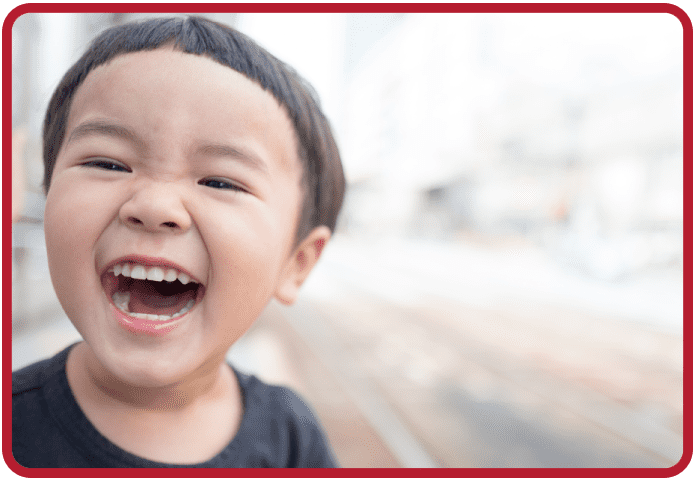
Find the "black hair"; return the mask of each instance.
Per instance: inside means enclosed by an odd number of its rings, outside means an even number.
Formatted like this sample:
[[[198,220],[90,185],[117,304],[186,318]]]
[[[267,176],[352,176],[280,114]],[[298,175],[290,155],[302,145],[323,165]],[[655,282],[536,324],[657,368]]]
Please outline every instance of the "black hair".
[[[92,41],[86,52],[65,74],[49,102],[43,129],[44,190],[48,192],[56,159],[63,142],[72,100],[78,88],[92,70],[119,55],[140,51],[153,50],[166,45],[172,45],[174,49],[191,54],[205,56],[244,75],[272,94],[286,110],[293,124],[298,142],[298,155],[304,167],[302,182],[304,197],[295,239],[298,244],[315,226],[324,225],[334,230],[345,192],[345,179],[338,149],[328,121],[321,110],[318,99],[312,87],[289,66],[269,53],[245,35],[223,24],[200,17],[193,16],[184,18],[160,18],[124,24],[107,29]]]

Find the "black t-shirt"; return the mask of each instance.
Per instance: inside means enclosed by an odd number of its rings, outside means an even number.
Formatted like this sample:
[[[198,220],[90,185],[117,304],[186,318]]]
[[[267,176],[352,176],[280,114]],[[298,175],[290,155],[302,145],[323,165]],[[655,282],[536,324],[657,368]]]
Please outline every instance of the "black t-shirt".
[[[222,452],[206,462],[190,465],[173,465],[148,460],[126,452],[101,435],[89,421],[78,405],[68,384],[65,367],[70,346],[54,357],[31,365],[13,373],[13,394],[12,417],[13,456],[18,463],[26,467],[142,467],[185,467],[190,468],[227,467],[337,467],[334,457],[316,420],[305,403],[289,389],[265,384],[255,377],[235,371],[242,393],[244,410],[237,434]]]

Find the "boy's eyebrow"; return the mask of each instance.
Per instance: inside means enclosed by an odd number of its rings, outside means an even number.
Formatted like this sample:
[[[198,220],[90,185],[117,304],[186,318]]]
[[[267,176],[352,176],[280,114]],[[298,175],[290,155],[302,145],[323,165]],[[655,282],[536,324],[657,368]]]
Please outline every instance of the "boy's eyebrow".
[[[66,144],[83,137],[87,137],[93,135],[102,135],[125,139],[135,145],[140,150],[145,150],[145,143],[131,130],[124,126],[100,120],[85,122],[77,126],[71,133]]]
[[[124,126],[102,120],[94,120],[85,122],[77,126],[71,133],[66,144],[83,137],[87,137],[93,135],[102,135],[125,139],[133,144],[140,150],[146,150],[145,142],[131,130]],[[228,157],[236,159],[249,166],[265,174],[269,174],[267,165],[259,158],[252,154],[233,147],[228,145],[216,143],[202,145],[197,151],[199,154],[218,157]]]
[[[217,157],[228,157],[239,160],[246,165],[259,171],[265,174],[269,174],[268,167],[264,161],[252,154],[238,149],[228,145],[220,144],[214,143],[216,144],[207,144],[200,147],[197,151],[201,155]]]

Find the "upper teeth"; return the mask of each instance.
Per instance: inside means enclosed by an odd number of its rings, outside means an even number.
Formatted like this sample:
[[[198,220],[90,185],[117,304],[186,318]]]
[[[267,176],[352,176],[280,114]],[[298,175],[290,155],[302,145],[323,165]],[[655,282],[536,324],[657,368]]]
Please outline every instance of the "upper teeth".
[[[178,279],[183,284],[188,284],[191,280],[190,276],[184,273],[172,268],[165,269],[160,267],[152,267],[148,268],[142,265],[127,263],[115,265],[107,271],[113,272],[114,276],[121,275],[135,279],[156,281],[159,282],[163,281],[172,282]]]

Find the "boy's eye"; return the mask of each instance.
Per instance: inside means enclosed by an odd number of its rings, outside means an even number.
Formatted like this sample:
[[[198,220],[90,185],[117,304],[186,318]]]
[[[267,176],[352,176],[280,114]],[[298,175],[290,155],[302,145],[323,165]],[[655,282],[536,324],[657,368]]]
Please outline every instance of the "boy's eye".
[[[109,170],[127,172],[132,171],[127,167],[119,163],[109,160],[99,159],[83,163],[82,166],[93,167]]]
[[[198,184],[212,188],[219,189],[225,189],[242,192],[247,192],[244,188],[238,185],[227,180],[221,179],[217,179],[214,178],[210,179],[204,179],[199,181]]]

